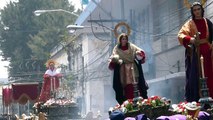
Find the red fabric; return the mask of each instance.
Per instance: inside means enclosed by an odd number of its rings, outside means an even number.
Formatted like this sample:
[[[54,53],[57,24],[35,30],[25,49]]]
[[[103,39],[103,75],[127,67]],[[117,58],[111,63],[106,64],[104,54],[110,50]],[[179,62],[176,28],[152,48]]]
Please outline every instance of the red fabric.
[[[133,99],[134,97],[134,89],[133,84],[130,84],[126,85],[124,89],[125,95],[126,98],[129,99]],[[139,95],[141,95],[141,91],[139,91]]]
[[[12,102],[12,88],[11,88],[7,86],[8,87],[3,87],[2,92],[3,97],[2,98],[3,102],[5,106],[9,106]]]
[[[145,53],[142,51],[141,50],[139,54],[138,52],[138,55],[144,58],[145,58]]]
[[[204,73],[206,78],[207,76],[207,85],[209,89],[209,93],[210,97],[213,97],[213,73],[212,64],[211,51],[210,47],[208,43],[204,44],[201,44],[200,47],[200,54],[203,55],[204,61]],[[204,19],[200,19],[198,20],[194,20],[194,21],[199,32],[201,33],[199,37],[201,38],[199,39],[205,39],[207,36],[206,24]],[[212,34],[211,32],[210,34]]]
[[[59,86],[59,80],[57,76],[53,77],[49,77],[46,75],[44,75],[44,81],[40,95],[39,100],[41,102],[45,102],[51,98],[51,80],[52,82],[52,90],[56,90]]]
[[[44,74],[43,77],[45,79],[49,78],[49,75],[48,74]]]
[[[115,63],[111,62],[109,64],[109,69],[112,70],[114,69],[115,65]]]
[[[185,48],[188,48],[189,42],[190,44],[191,37],[190,36],[186,36],[185,38],[184,36],[183,44]]]
[[[145,57],[146,59],[145,52],[143,51],[141,51],[140,56],[143,58],[141,64],[145,63]]]
[[[201,34],[199,35],[200,39],[205,39],[207,35],[207,33],[206,24],[204,19],[195,19],[194,21],[198,30]],[[210,46],[207,44],[201,44],[200,47],[200,51],[203,53],[207,54],[209,51]]]
[[[33,83],[26,84],[22,83],[24,84],[12,84],[13,96],[14,101],[19,103],[20,104],[26,104],[28,100],[31,101],[36,101],[39,95],[39,87],[38,83],[32,84]]]
[[[200,39],[205,39],[206,37],[207,32],[205,20],[203,19],[195,19],[194,21],[198,30],[198,32],[202,33],[199,35]]]
[[[126,98],[129,99],[133,99],[134,97],[134,88],[132,84],[127,84],[129,85],[126,85],[124,89],[125,95]]]
[[[121,48],[123,51],[128,49],[128,46],[121,46]]]
[[[204,72],[206,78],[207,76],[207,85],[209,89],[209,94],[213,99],[213,76],[212,63],[211,52],[207,52],[209,53],[200,53],[203,55],[204,61]]]

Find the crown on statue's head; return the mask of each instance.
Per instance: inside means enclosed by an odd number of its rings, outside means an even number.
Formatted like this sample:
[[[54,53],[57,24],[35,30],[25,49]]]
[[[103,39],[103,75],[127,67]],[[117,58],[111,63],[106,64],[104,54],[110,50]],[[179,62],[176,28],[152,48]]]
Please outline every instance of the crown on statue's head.
[[[57,63],[55,60],[51,59],[50,59],[46,62],[45,66],[46,64],[46,67],[49,67],[51,65],[56,65]]]
[[[200,4],[198,5],[204,6],[204,4],[205,4],[207,0],[200,0],[200,2],[194,2],[192,5],[188,0],[184,0],[184,3],[185,7],[189,9],[196,4],[196,5]]]

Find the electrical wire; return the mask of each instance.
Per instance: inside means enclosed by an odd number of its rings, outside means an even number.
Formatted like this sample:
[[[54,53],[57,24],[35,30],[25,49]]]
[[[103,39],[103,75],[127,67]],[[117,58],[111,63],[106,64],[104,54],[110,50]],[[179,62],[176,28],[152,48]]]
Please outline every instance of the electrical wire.
[[[102,57],[108,55],[106,53],[110,52],[107,50],[107,51],[97,58],[95,59],[95,57],[91,58],[96,60],[92,61],[89,65],[85,66],[81,66],[83,67],[81,68],[80,69],[75,71],[70,71],[73,73],[78,73],[84,69],[85,69],[92,65],[96,62],[102,58]],[[108,46],[107,44],[103,49]],[[90,59],[89,61],[91,61]]]
[[[109,40],[103,39],[99,37],[96,35],[92,26],[93,26],[92,22],[90,23],[92,32],[95,37],[100,40],[105,41],[111,41]],[[91,19],[91,13],[90,15],[90,21]]]

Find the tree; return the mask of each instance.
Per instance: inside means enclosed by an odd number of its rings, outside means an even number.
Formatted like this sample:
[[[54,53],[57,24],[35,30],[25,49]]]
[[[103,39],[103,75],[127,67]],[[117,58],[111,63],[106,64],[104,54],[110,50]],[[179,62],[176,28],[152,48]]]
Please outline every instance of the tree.
[[[19,2],[11,2],[1,11],[0,38],[1,36],[0,44],[0,48],[2,52],[2,55],[5,60],[9,60],[10,62],[9,76],[13,77],[17,75],[22,75],[30,70],[29,66],[26,62],[31,63],[28,61],[37,60],[43,68],[39,68],[40,70],[44,70],[44,62],[49,58],[51,49],[63,40],[63,35],[67,35],[65,27],[69,24],[73,24],[76,18],[76,16],[61,12],[47,13],[43,14],[38,17],[33,14],[34,10],[45,9],[62,9],[70,11],[74,11],[74,5],[69,4],[68,0],[19,0]],[[10,29],[4,29],[8,27]]]

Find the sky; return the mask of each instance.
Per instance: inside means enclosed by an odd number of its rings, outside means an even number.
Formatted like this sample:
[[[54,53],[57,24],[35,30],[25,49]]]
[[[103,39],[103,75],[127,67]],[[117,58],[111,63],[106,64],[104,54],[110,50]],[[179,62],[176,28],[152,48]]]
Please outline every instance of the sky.
[[[8,78],[8,73],[6,65],[7,67],[9,64],[10,63],[6,61],[2,61],[2,56],[0,56],[0,78]],[[71,3],[75,6],[76,10],[78,7],[80,10],[81,6],[81,0],[70,0],[68,0],[72,2]],[[5,5],[11,1],[18,1],[16,0],[0,0],[0,9],[2,9],[5,7],[3,6],[7,6]]]
[[[68,0],[71,1],[73,5],[75,5],[76,8],[81,8],[81,0]],[[16,0],[0,0],[0,9],[2,9],[5,5],[11,1],[18,1]]]

